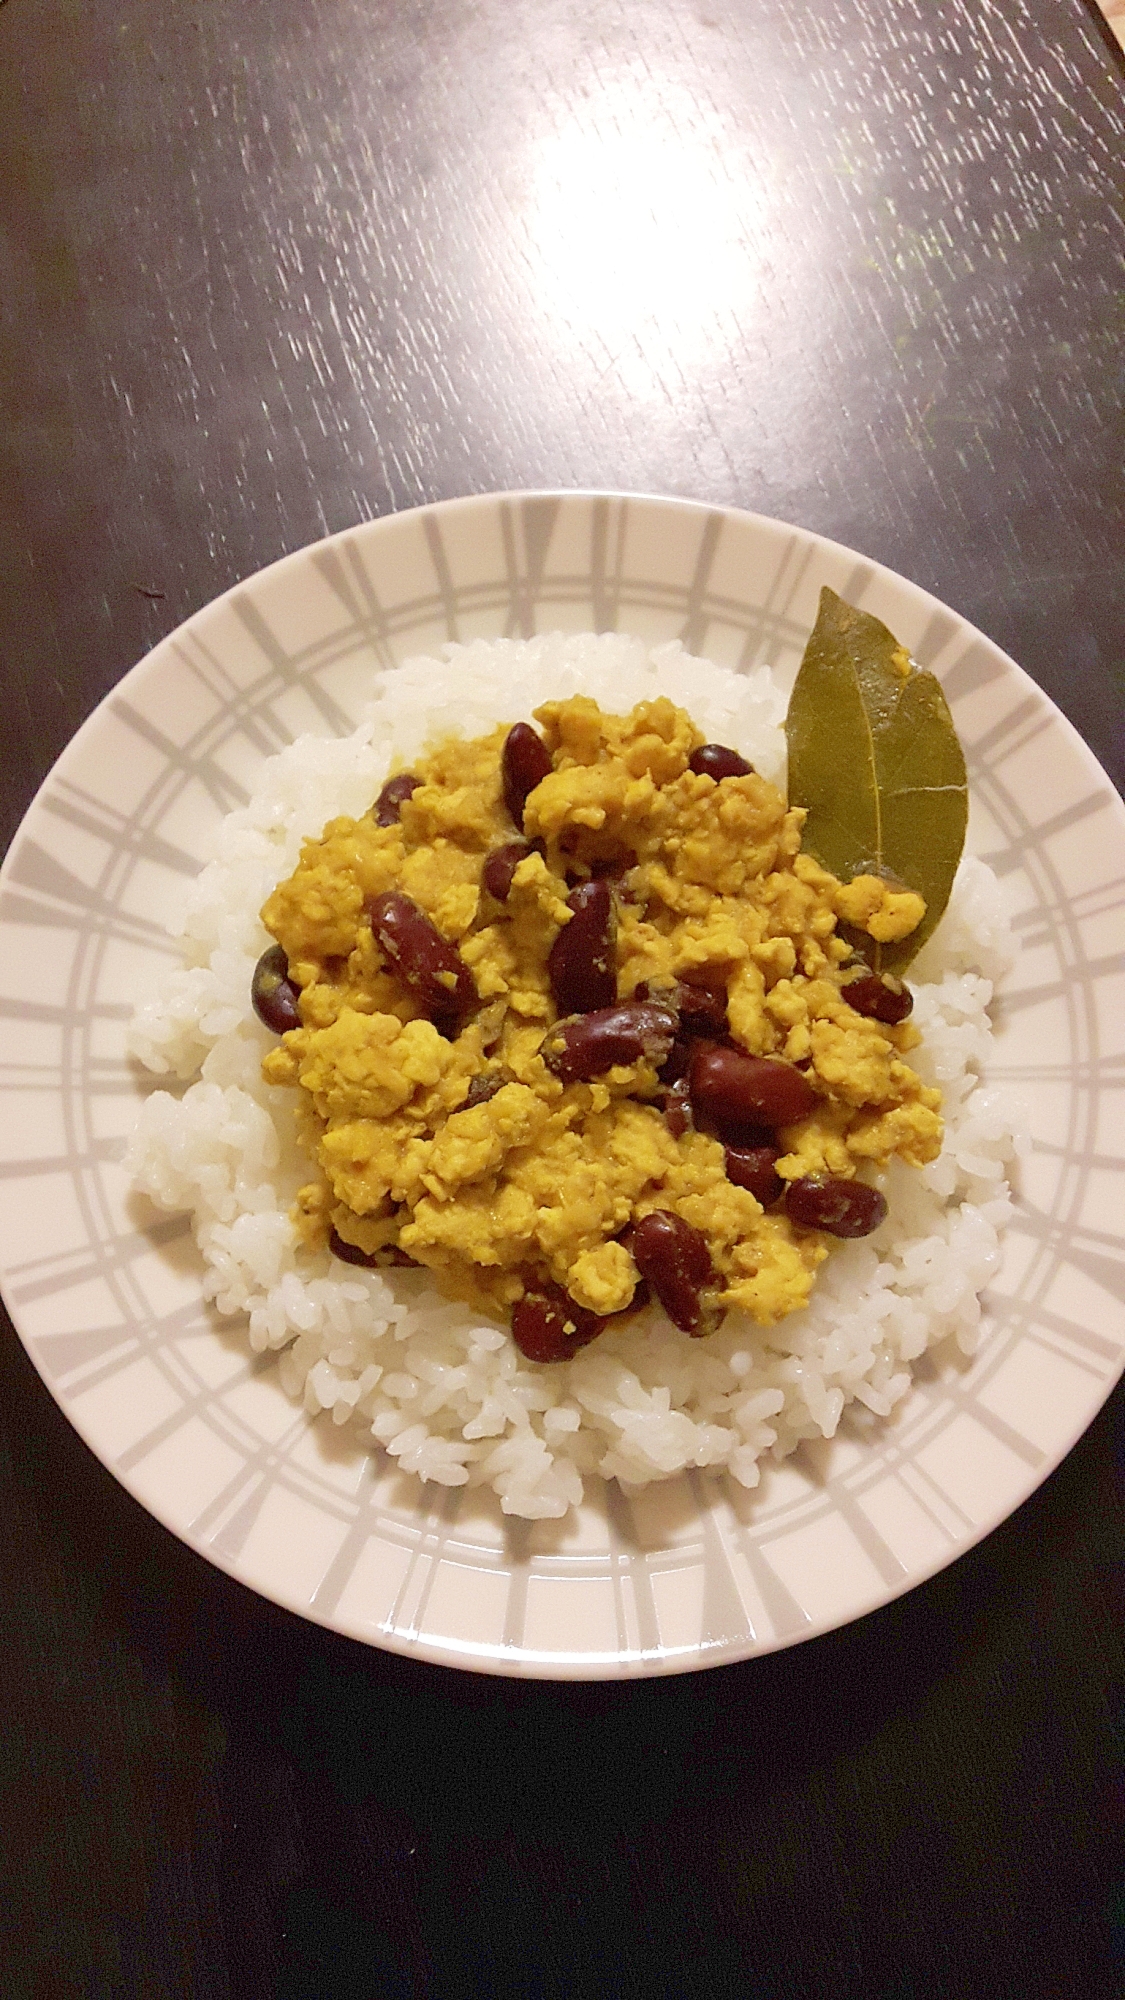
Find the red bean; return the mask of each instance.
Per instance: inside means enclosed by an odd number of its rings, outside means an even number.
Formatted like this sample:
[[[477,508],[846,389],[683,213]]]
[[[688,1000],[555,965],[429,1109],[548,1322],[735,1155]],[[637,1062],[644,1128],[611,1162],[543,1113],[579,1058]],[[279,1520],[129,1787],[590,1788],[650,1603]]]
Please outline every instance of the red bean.
[[[696,775],[707,775],[719,783],[723,778],[752,775],[754,767],[732,748],[716,744],[705,744],[694,751],[689,760],[689,767]]]
[[[779,1150],[772,1144],[750,1146],[727,1146],[725,1150],[725,1164],[727,1177],[733,1184],[750,1191],[763,1208],[769,1208],[783,1192],[783,1183],[775,1170],[776,1162],[780,1155]]]
[[[725,1126],[723,1133],[723,1143],[736,1149],[750,1150],[765,1146],[776,1148],[777,1135],[773,1129],[762,1125],[731,1123]]]
[[[572,919],[559,930],[548,956],[548,973],[559,1014],[587,1013],[611,1006],[616,996],[615,927],[612,893],[606,880],[592,880],[575,889],[566,900]]]
[[[389,892],[371,900],[368,907],[373,933],[381,951],[441,1032],[449,1034],[461,1017],[477,1004],[479,998],[470,972],[454,946],[412,900],[399,892]]]
[[[540,1044],[546,1066],[563,1082],[588,1081],[616,1065],[629,1065],[645,1057],[658,1067],[670,1049],[677,1025],[674,1013],[653,1003],[632,1002],[571,1016],[553,1025]]]
[[[418,1268],[415,1261],[395,1245],[385,1246],[370,1254],[343,1238],[332,1228],[330,1232],[328,1246],[331,1253],[345,1263],[366,1268],[380,1268],[389,1266]]]
[[[471,1109],[491,1100],[504,1085],[507,1080],[503,1074],[498,1072],[480,1072],[471,1079],[466,1097],[459,1109]]]
[[[774,1128],[792,1124],[807,1116],[820,1101],[814,1088],[794,1065],[778,1059],[752,1056],[736,1049],[701,1043],[694,1056],[691,1071],[691,1095],[696,1114],[712,1119],[722,1133],[736,1137],[737,1129],[752,1125]]]
[[[700,1231],[673,1212],[656,1210],[642,1218],[625,1239],[642,1277],[649,1283],[669,1318],[680,1329],[698,1338],[713,1331],[722,1315],[715,1303],[705,1295],[719,1284],[707,1243]]]
[[[606,1323],[603,1318],[578,1306],[563,1288],[549,1281],[539,1280],[530,1283],[512,1311],[512,1333],[519,1351],[529,1360],[545,1363],[563,1361],[596,1337]]]
[[[620,877],[637,865],[638,856],[634,850],[628,849],[618,856],[594,858],[589,864],[591,877],[596,879],[604,877],[612,879]]]
[[[540,736],[529,724],[521,722],[514,725],[506,737],[501,758],[503,794],[507,808],[516,826],[522,830],[524,806],[529,795],[553,769],[551,756]]]
[[[698,973],[690,972],[671,982],[639,982],[633,996],[639,1000],[653,998],[663,1005],[675,1010],[679,1017],[680,1027],[676,1056],[686,1066],[692,1052],[689,1038],[704,1037],[715,1039],[726,1036],[729,1025],[727,1010],[725,976],[708,968],[701,968]],[[683,1074],[683,1067],[676,1067],[675,1076]]]
[[[868,1235],[882,1223],[887,1213],[887,1203],[881,1192],[860,1181],[829,1177],[821,1178],[809,1177],[790,1182],[786,1190],[785,1205],[790,1220],[804,1228],[819,1230],[841,1238],[858,1238]]]
[[[710,967],[700,967],[680,974],[677,998],[683,1032],[693,1036],[722,1036],[729,1030],[726,976]]]
[[[376,824],[382,828],[396,823],[400,820],[402,804],[409,798],[422,782],[418,776],[408,772],[399,774],[387,780],[376,799],[373,811]]]
[[[665,1122],[669,1132],[676,1140],[694,1129],[694,1121],[690,1099],[690,1086],[687,1077],[683,1076],[677,1079],[666,1093],[663,1106]]]
[[[257,963],[252,977],[251,996],[254,1011],[267,1029],[279,1036],[302,1025],[298,1004],[299,990],[289,978],[288,960],[282,947],[276,943],[264,952]]]
[[[520,840],[508,843],[494,850],[487,856],[483,866],[482,877],[483,886],[494,899],[500,902],[507,901],[515,871],[522,861],[533,851],[530,843]]]
[[[846,974],[841,987],[841,995],[853,1009],[863,1016],[888,1024],[896,1024],[907,1018],[913,1008],[913,994],[895,975],[883,974],[864,968],[850,976]]]
[[[378,1262],[376,1253],[365,1253],[360,1247],[341,1237],[333,1227],[330,1232],[328,1246],[331,1254],[346,1264],[368,1268],[374,1268]]]
[[[693,1045],[686,1035],[677,1032],[668,1054],[659,1071],[661,1081],[671,1086],[680,1083],[689,1073],[693,1049]]]

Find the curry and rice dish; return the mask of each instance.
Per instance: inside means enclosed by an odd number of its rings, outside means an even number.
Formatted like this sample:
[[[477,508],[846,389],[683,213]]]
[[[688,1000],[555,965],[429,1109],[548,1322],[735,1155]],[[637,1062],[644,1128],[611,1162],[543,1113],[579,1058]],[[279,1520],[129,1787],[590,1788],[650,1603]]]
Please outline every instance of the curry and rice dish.
[[[907,1059],[919,1040],[903,983],[873,970],[837,932],[840,921],[882,943],[907,937],[925,914],[921,897],[866,874],[843,884],[800,850],[803,814],[729,746],[709,744],[685,711],[661,697],[618,717],[581,695],[540,705],[535,719],[467,741],[451,737],[386,783],[366,816],[333,820],[263,906],[263,922],[277,942],[256,970],[257,1012],[283,1038],[262,1065],[266,1082],[296,1088],[300,1137],[320,1172],[299,1194],[295,1221],[304,1242],[353,1263],[426,1265],[443,1291],[511,1324],[519,1348],[530,1360],[559,1361],[654,1295],[683,1332],[708,1335],[732,1306],[769,1326],[802,1306],[835,1239],[866,1236],[884,1219],[886,1201],[861,1175],[894,1157],[916,1167],[935,1160],[941,1146],[940,1090],[924,1085]]]
[[[371,704],[350,736],[300,738],[263,763],[250,798],[215,829],[213,853],[172,922],[181,961],[137,1007],[131,1049],[170,1086],[147,1092],[125,1162],[134,1185],[162,1209],[191,1213],[205,1312],[242,1323],[250,1351],[277,1356],[279,1384],[311,1417],[348,1427],[403,1475],[442,1486],[491,1489],[505,1515],[562,1519],[599,1480],[634,1488],[698,1467],[753,1489],[767,1460],[885,1418],[907,1397],[916,1360],[939,1341],[972,1353],[1010,1202],[1004,1167],[1013,1150],[1011,1111],[988,1075],[992,983],[1011,960],[1011,933],[991,871],[961,850],[966,793],[948,709],[883,626],[826,595],[789,705],[766,667],[739,672],[622,634],[557,634],[455,645],[373,676]],[[881,729],[887,754],[863,759]]]

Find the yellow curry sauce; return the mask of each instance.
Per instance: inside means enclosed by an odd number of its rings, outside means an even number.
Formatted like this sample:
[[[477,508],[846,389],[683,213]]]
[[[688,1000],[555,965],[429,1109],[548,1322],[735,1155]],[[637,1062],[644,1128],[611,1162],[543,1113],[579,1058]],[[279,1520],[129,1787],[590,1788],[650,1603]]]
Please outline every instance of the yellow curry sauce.
[[[545,1061],[545,1038],[559,1017],[547,962],[561,928],[574,920],[567,895],[591,875],[613,880],[617,1000],[670,992],[686,974],[725,993],[729,1046],[799,1066],[817,1096],[813,1110],[776,1134],[776,1173],[785,1184],[825,1175],[850,1180],[864,1163],[928,1163],[941,1149],[940,1092],[924,1086],[903,1056],[919,1041],[916,1029],[860,1014],[841,993],[850,948],[837,934],[838,919],[885,942],[908,935],[925,912],[920,898],[866,875],[844,885],[799,851],[803,816],[757,773],[715,779],[689,768],[704,739],[685,712],[659,698],[619,718],[580,696],[535,711],[552,767],[525,799],[522,835],[539,846],[519,859],[503,902],[481,883],[485,860],[520,833],[503,798],[504,726],[477,740],[447,739],[411,767],[417,782],[390,825],[340,817],[305,844],[297,870],[267,899],[262,920],[284,951],[302,1022],[264,1060],[267,1082],[299,1088],[299,1132],[321,1175],[299,1195],[297,1222],[310,1247],[336,1237],[374,1260],[399,1255],[429,1268],[443,1289],[505,1320],[533,1282],[553,1279],[578,1306],[603,1317],[629,1308],[639,1280],[627,1232],[655,1210],[680,1217],[706,1238],[723,1306],[739,1306],[768,1326],[803,1304],[832,1239],[728,1179],[723,1140],[706,1129],[677,1130],[664,1113],[665,1085],[647,1056],[585,1081],[563,1082]],[[479,1004],[455,1023],[433,1021],[373,936],[371,902],[399,890],[453,943],[475,986]],[[471,1086],[483,1076],[495,1094],[466,1108]]]

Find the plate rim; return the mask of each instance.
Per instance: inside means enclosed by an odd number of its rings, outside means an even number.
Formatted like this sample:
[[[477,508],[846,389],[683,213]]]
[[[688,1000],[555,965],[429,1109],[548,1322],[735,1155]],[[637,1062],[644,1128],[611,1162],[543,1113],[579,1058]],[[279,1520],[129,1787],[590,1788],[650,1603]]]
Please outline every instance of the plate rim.
[[[436,1665],[508,1678],[571,1681],[644,1679],[704,1670],[778,1652],[839,1630],[892,1603],[958,1563],[1015,1513],[1050,1479],[1113,1396],[1125,1371],[1125,1350],[1092,1409],[1068,1430],[1064,1445],[1048,1449],[1045,1464],[1029,1467],[1018,1498],[959,1538],[955,1549],[913,1566],[901,1580],[873,1591],[854,1610],[763,1641],[701,1640],[691,1650],[623,1653],[591,1663],[582,1656],[538,1656],[527,1648],[485,1649],[475,1655],[470,1643],[382,1630],[359,1630],[335,1613],[321,1613],[314,1604],[298,1605],[273,1589],[239,1575],[238,1559],[193,1537],[159,1502],[139,1493],[129,1473],[110,1463],[89,1434],[89,1428],[45,1372],[11,1302],[6,1271],[0,1286],[15,1333],[37,1376],[70,1427],[132,1501],[201,1560],[253,1594],[302,1619],[363,1645]],[[868,566],[873,576],[905,589],[927,609],[954,619],[960,636],[980,641],[1045,709],[1054,728],[1060,726],[1088,776],[1109,790],[1125,823],[1121,796],[1084,738],[1043,688],[989,636],[953,606],[881,561],[818,531],[748,509],[697,499],[638,490],[583,486],[521,488],[461,494],[361,519],[287,552],[233,582],[187,614],[114,682],[68,739],[28,802],[0,864],[0,893],[10,888],[14,858],[45,793],[127,684],[160,672],[177,642],[199,620],[226,607],[241,590],[306,566],[312,557],[351,538],[383,535],[397,524],[529,502],[632,503],[690,517],[739,521],[751,529],[788,532],[809,546]]]

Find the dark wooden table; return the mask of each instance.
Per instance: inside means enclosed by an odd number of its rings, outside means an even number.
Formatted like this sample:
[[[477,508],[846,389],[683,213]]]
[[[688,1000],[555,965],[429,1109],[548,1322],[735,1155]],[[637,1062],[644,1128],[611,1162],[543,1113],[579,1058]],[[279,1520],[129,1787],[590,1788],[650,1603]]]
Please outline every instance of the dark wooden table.
[[[1121,53],[1084,0],[449,0],[0,0],[0,649],[5,737],[4,839],[83,715],[153,641],[239,576],[352,520],[465,491],[540,485],[646,489],[747,506],[827,532],[910,575],[982,626],[1042,683],[1123,783],[1125,126]],[[739,1668],[636,1686],[521,1685],[427,1668],[338,1640],[259,1601],[184,1550],[127,1498],[67,1428],[6,1326],[0,1349],[1,1990],[5,1996],[680,1996],[1110,1996],[1124,1993],[1121,1392],[1046,1486],[988,1543],[921,1590],[840,1634]]]

